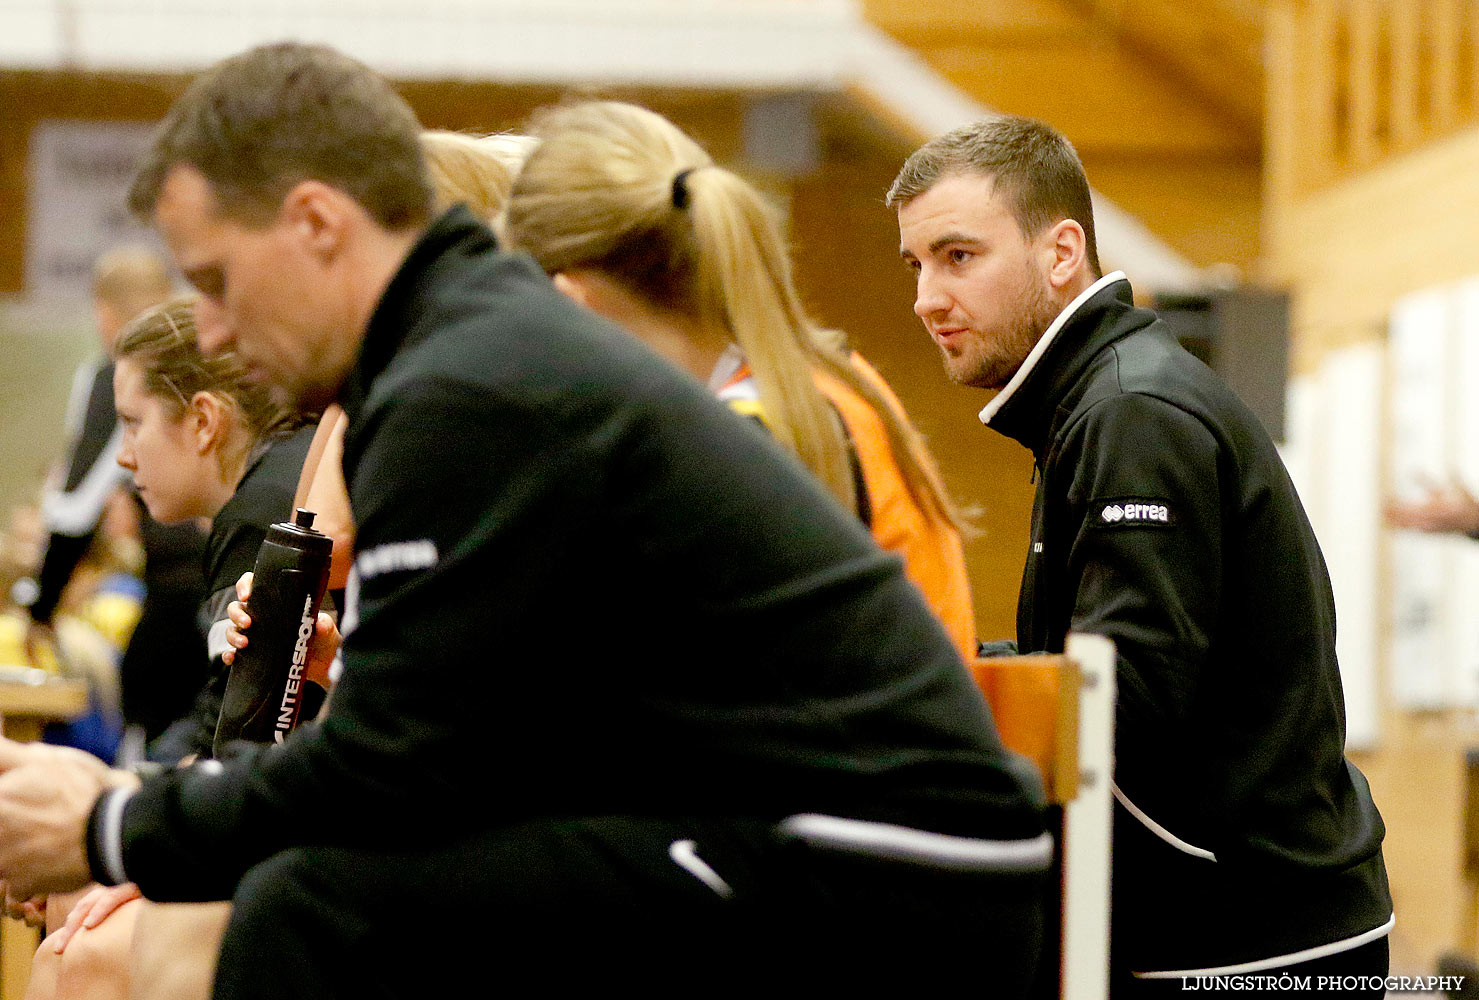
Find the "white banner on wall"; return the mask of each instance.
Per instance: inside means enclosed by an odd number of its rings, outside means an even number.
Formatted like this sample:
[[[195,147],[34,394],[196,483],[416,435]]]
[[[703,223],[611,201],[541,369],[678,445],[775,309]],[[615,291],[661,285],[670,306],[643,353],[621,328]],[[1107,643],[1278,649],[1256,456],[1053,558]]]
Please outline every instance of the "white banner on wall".
[[[1381,398],[1385,357],[1379,342],[1332,351],[1315,373],[1290,378],[1286,411],[1286,440],[1279,449],[1319,541],[1330,576],[1337,611],[1337,649],[1346,709],[1348,749],[1373,750],[1380,741],[1380,576],[1379,572],[1381,408],[1372,402]]]
[[[1453,290],[1454,304],[1447,392],[1450,403],[1449,417],[1451,426],[1448,474],[1471,491],[1479,490],[1479,277],[1459,283]],[[1467,538],[1445,538],[1445,543],[1453,550],[1454,574],[1449,596],[1449,644],[1453,654],[1449,682],[1455,705],[1479,705],[1479,544]]]
[[[146,123],[65,121],[42,121],[33,129],[29,149],[29,202],[26,256],[27,291],[42,297],[89,297],[93,263],[102,252],[121,244],[140,243],[163,249],[153,231],[132,219],[126,207],[126,195],[138,159],[147,147],[154,126]]]
[[[1325,453],[1324,432],[1324,379],[1318,374],[1291,376],[1287,384],[1285,440],[1277,444],[1277,448],[1295,487],[1307,515],[1318,532],[1323,521],[1323,478],[1317,475],[1318,458]]]
[[[1322,368],[1323,433],[1316,474],[1320,477],[1320,518],[1316,528],[1331,579],[1337,613],[1337,650],[1346,705],[1348,748],[1372,749],[1380,735],[1379,645],[1380,635],[1380,579],[1378,557],[1381,528],[1381,456],[1384,353],[1379,343],[1361,343],[1330,353]]]
[[[1452,396],[1457,299],[1451,286],[1411,293],[1393,305],[1388,340],[1391,376],[1389,491],[1398,501],[1420,501],[1431,488],[1446,483],[1452,475],[1452,458],[1456,453]],[[1472,616],[1454,604],[1459,552],[1452,539],[1399,530],[1391,535],[1391,614],[1390,679],[1393,698],[1401,708],[1445,708],[1461,701],[1454,680],[1474,653],[1455,637],[1464,633]]]

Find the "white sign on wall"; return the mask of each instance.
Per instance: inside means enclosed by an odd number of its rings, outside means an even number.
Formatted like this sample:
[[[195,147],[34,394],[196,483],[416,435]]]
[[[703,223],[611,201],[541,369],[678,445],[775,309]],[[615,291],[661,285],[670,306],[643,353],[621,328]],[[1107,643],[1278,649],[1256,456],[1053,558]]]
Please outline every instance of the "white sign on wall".
[[[1452,429],[1448,396],[1453,297],[1448,288],[1435,288],[1408,295],[1393,305],[1388,340],[1391,378],[1389,487],[1393,496],[1404,503],[1420,500],[1431,486],[1444,482],[1448,475]],[[1454,631],[1450,624],[1448,596],[1453,584],[1453,548],[1444,538],[1404,531],[1394,533],[1390,546],[1391,566],[1392,627],[1390,683],[1396,704],[1404,708],[1442,708],[1452,703],[1452,664],[1457,653],[1449,644]]]
[[[1380,344],[1360,343],[1332,352],[1323,364],[1325,425],[1321,455],[1321,521],[1316,525],[1331,581],[1337,613],[1337,653],[1346,705],[1347,747],[1354,749],[1373,749],[1380,736],[1380,708],[1378,658],[1381,613],[1378,556],[1381,527],[1381,459],[1382,413],[1380,405],[1384,376],[1384,355]]]
[[[42,121],[33,129],[29,149],[29,204],[26,257],[26,285],[31,294],[47,297],[89,297],[94,260],[108,249],[125,243],[144,244],[163,249],[156,235],[129,215],[125,198],[139,158],[146,149],[154,127],[149,123],[65,121]]]
[[[1381,344],[1361,343],[1330,352],[1316,371],[1290,378],[1286,414],[1286,440],[1279,449],[1319,541],[1331,581],[1337,616],[1337,651],[1346,710],[1346,747],[1353,750],[1373,750],[1380,742],[1379,638],[1381,584],[1378,558],[1380,530],[1382,409],[1379,405],[1385,373],[1385,359]]]
[[[1452,428],[1446,474],[1470,490],[1479,488],[1479,393],[1474,390],[1479,384],[1479,278],[1460,282],[1453,290],[1454,306],[1447,393],[1450,410],[1447,418]],[[1453,551],[1454,573],[1449,594],[1450,688],[1455,705],[1479,706],[1479,545],[1469,539],[1450,536],[1444,540]]]

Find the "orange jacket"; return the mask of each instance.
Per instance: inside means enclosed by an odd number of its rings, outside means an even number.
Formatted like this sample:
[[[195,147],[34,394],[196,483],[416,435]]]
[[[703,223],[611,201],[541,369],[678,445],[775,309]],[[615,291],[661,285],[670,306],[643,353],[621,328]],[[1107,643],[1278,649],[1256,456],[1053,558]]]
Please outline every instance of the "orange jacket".
[[[814,372],[816,384],[842,418],[860,467],[870,510],[870,529],[878,545],[903,557],[907,577],[919,588],[967,662],[975,657],[977,648],[974,612],[961,537],[953,525],[920,506],[910,493],[890,446],[882,419],[864,399],[847,384],[826,371]],[[739,369],[718,394],[738,412],[765,421],[753,392],[744,392],[753,378],[747,365]],[[898,415],[905,414],[902,405],[882,377],[856,352],[849,354],[852,365]]]

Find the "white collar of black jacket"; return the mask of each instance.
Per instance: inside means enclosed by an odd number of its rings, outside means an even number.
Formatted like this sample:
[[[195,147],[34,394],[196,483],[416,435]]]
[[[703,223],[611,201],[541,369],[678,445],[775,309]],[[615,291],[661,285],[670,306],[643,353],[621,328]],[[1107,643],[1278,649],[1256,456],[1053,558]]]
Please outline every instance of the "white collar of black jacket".
[[[1129,280],[1123,271],[1116,270],[1100,278],[1081,293],[1061,311],[1038,340],[1021,366],[1008,383],[978,414],[980,421],[987,426],[998,411],[1025,380],[1034,366],[1046,351],[1064,325],[1085,303],[1100,291],[1116,282]]]

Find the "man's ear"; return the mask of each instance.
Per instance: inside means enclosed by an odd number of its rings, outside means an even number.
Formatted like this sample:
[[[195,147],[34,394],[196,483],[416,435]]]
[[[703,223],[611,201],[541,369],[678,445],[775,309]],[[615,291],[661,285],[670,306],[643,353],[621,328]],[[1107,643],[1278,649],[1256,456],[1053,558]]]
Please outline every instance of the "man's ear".
[[[356,205],[347,194],[324,182],[310,179],[298,182],[286,194],[279,209],[279,221],[284,223],[309,253],[324,260],[332,258],[343,245]]]
[[[223,444],[228,431],[229,406],[220,396],[210,392],[200,391],[195,393],[191,399],[185,418],[189,423],[189,430],[198,454],[204,455]]]
[[[579,305],[590,307],[591,289],[580,273],[560,271],[554,274],[551,280],[556,289]]]
[[[1087,241],[1082,226],[1074,219],[1064,219],[1050,227],[1045,234],[1044,251],[1048,265],[1048,280],[1056,290],[1066,286],[1087,267]]]

